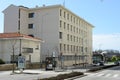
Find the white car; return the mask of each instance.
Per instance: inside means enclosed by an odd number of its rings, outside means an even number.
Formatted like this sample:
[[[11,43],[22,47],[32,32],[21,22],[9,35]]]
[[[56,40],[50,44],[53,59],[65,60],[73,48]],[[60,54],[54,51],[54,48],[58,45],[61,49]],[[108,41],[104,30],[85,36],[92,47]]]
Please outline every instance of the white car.
[[[120,61],[117,61],[113,63],[116,65],[120,65]]]
[[[101,61],[99,62],[94,63],[91,65],[96,66],[104,66],[104,61]]]

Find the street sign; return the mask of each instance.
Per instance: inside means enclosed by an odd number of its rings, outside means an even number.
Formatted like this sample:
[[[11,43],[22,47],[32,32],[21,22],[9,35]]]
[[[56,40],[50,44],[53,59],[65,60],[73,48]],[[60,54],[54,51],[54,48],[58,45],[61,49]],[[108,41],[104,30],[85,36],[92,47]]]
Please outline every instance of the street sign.
[[[18,68],[21,69],[25,68],[25,57],[21,56],[19,56],[18,59]]]
[[[56,53],[54,52],[53,52],[52,55],[54,58]]]

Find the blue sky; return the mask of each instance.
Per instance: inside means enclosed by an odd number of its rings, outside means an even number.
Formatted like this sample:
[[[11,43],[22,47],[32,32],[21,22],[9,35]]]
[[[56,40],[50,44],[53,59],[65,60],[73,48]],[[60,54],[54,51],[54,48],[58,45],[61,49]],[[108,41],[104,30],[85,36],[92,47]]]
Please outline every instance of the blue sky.
[[[120,0],[5,0],[0,0],[0,33],[2,33],[3,32],[4,16],[2,12],[3,10],[11,4],[18,5],[16,6],[22,5],[31,8],[35,7],[36,5],[41,6],[44,4],[47,6],[48,5],[52,5],[59,4],[63,5],[63,2],[65,1],[65,7],[73,12],[84,19],[89,22],[95,26],[95,28],[93,28],[93,47],[94,51],[96,49],[102,48],[100,49],[115,49],[120,50],[119,44],[120,38],[120,6]]]

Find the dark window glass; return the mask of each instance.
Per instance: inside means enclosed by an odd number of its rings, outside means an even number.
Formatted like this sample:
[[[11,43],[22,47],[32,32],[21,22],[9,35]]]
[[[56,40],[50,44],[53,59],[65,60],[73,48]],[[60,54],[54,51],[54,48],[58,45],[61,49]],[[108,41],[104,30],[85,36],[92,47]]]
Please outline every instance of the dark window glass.
[[[62,32],[59,32],[59,38],[62,39]]]
[[[33,29],[33,24],[28,24],[28,29]]]
[[[28,16],[29,18],[33,18],[34,17],[34,13],[29,13]]]

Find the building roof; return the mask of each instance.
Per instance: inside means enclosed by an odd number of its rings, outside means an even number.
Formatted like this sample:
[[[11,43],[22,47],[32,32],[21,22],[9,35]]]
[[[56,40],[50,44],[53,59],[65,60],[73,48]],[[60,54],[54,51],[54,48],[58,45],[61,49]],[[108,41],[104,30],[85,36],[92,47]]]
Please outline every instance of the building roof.
[[[16,33],[0,33],[0,38],[24,38],[36,40],[41,40],[41,39],[29,36],[24,34]]]
[[[68,9],[64,6],[60,4],[54,5],[47,5],[49,6],[44,5],[39,7],[39,6],[34,7],[36,8],[30,8],[23,6],[22,5],[18,6],[12,4],[4,10],[3,13],[7,10],[7,8],[15,6],[15,7],[20,8],[26,10],[37,10],[44,9],[57,8],[62,8],[66,10],[75,16],[86,22],[88,24],[93,28],[96,27],[94,26],[90,23],[76,14],[72,12],[72,11]]]

